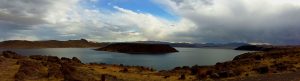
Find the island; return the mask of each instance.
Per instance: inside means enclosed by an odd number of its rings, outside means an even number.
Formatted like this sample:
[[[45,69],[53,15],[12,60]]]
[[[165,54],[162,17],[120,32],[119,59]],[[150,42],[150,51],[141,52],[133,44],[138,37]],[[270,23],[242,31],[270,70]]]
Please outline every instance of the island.
[[[138,54],[163,54],[167,53],[178,52],[176,49],[167,44],[154,44],[138,43],[114,43],[107,45],[107,46],[96,49],[96,50],[101,51],[119,52],[121,53]]]

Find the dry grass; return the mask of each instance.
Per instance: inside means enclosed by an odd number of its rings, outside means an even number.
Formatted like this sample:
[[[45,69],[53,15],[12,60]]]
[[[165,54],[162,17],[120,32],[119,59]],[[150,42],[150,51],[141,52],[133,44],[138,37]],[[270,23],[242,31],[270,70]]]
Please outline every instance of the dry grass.
[[[21,65],[18,65],[16,64],[17,60],[13,59],[9,59],[3,58],[1,55],[0,57],[1,59],[5,59],[1,62],[0,63],[0,81],[13,81],[14,79],[15,74],[17,73],[20,66]]]

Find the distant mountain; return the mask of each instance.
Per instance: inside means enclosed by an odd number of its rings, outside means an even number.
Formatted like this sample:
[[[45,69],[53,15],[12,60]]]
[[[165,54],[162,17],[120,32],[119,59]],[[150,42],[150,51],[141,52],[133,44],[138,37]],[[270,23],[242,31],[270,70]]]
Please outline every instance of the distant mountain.
[[[125,42],[104,42],[100,43],[89,41],[85,39],[81,39],[79,40],[75,40],[61,41],[55,40],[37,41],[18,40],[12,40],[0,42],[0,48],[78,48],[97,47],[102,47],[110,44],[119,43],[135,43],[154,44],[167,44],[171,46],[172,47],[179,47],[196,48],[229,48],[231,49],[236,48],[240,46],[246,45],[250,45],[252,44],[244,43],[234,43],[236,42],[230,43],[199,43],[181,42],[172,42],[154,41],[143,41]],[[261,44],[259,43],[251,43],[254,44]]]
[[[235,43],[237,42],[229,43],[196,43],[180,42],[170,42],[154,41],[136,41],[136,43],[141,43],[156,44],[168,44],[173,47],[183,47],[198,48],[228,48],[232,49],[237,47],[245,45],[250,45],[247,43]]]
[[[201,44],[197,46],[199,47],[203,47],[216,48],[228,48],[232,49],[237,47],[245,45],[250,45],[247,43],[204,43],[206,44]]]
[[[63,41],[53,40],[39,41],[35,41],[19,40],[12,40],[0,42],[0,48],[79,48],[96,47],[101,47],[106,45],[109,43],[99,43],[88,41],[85,39],[82,39],[78,40],[73,40]]]

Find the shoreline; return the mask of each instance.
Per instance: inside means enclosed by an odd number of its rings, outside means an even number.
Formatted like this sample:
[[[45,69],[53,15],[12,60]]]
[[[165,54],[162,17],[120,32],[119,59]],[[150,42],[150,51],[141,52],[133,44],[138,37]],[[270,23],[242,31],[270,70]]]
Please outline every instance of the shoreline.
[[[18,80],[16,79],[25,80],[43,80],[47,79],[60,80],[89,80],[94,81],[103,79],[112,80],[122,81],[143,80],[155,81],[156,80],[186,81],[197,80],[227,80],[238,81],[250,78],[256,80],[261,79],[267,79],[278,77],[277,75],[297,75],[300,70],[300,48],[290,48],[288,49],[280,49],[265,51],[252,52],[246,53],[236,56],[233,60],[224,62],[219,62],[214,65],[203,66],[199,66],[195,65],[191,67],[187,66],[183,66],[177,67],[171,70],[155,70],[151,68],[147,67],[139,66],[129,66],[121,64],[89,63],[82,63],[79,59],[75,57],[71,58],[67,58],[63,57],[59,58],[56,56],[45,56],[39,55],[23,56],[11,51],[5,51],[1,53],[0,60],[0,68],[7,69],[0,73],[0,75],[10,75],[10,78],[6,78],[0,77],[0,80]],[[26,74],[29,73],[41,75],[45,75],[33,79],[36,75]],[[53,73],[55,74],[49,75],[49,74]],[[264,75],[268,75],[268,78]],[[297,79],[297,77],[291,77]]]
[[[95,48],[58,48],[59,52],[56,52],[56,48],[48,48],[45,50],[50,50],[46,52],[48,53],[40,52],[39,53],[40,49],[34,50],[36,49],[31,50],[33,49],[2,49],[3,51],[8,50],[14,51],[22,55],[30,56],[31,55],[51,55],[55,56],[56,55],[59,57],[68,57],[68,58],[72,57],[76,57],[83,58],[82,61],[82,62],[87,63],[102,63],[119,65],[121,64],[125,65],[134,66],[141,66],[153,68],[156,70],[171,70],[177,67],[180,67],[187,66],[191,67],[195,65],[207,66],[211,65],[210,66],[214,65],[218,62],[221,62],[224,60],[220,61],[214,61],[209,63],[205,63],[205,65],[200,65],[204,63],[195,61],[191,63],[184,63],[176,64],[176,62],[171,62],[174,61],[178,61],[176,60],[168,60],[165,62],[163,63],[168,63],[167,65],[159,63],[153,63],[152,61],[151,65],[148,66],[142,63],[139,63],[135,64],[134,61],[129,61],[125,62],[120,61],[120,60],[115,62],[111,62],[111,60],[114,61],[113,59],[104,61],[99,61],[95,58],[90,58],[94,60],[90,60],[86,59],[86,56],[82,57],[81,57],[82,55],[77,56],[79,55],[75,52],[71,52],[70,53],[65,51],[61,52],[61,50],[67,50],[72,49],[69,51],[76,50],[74,51],[78,50],[83,49],[83,51],[89,51],[87,53],[91,53],[89,52],[90,50],[92,53],[90,54],[95,55],[98,57],[99,57],[103,56],[100,54],[104,54],[104,56],[109,55],[110,55],[111,52],[113,55],[114,56],[123,56],[123,54],[126,56],[132,56],[131,54],[121,53],[114,52],[102,51],[98,52],[98,51],[92,52],[93,50]],[[152,56],[154,57],[153,59],[162,57],[159,55],[140,54],[136,56],[138,56],[140,55],[144,57]],[[233,59],[237,54],[246,53],[244,52],[237,52],[225,60],[224,61],[229,61]],[[184,55],[186,53],[182,52],[184,53],[180,53],[180,56]],[[206,48],[200,48],[198,49],[201,49],[206,50]],[[231,51],[231,49],[225,49],[223,50],[227,50]],[[143,61],[143,59],[136,59],[139,60]],[[198,48],[192,48],[197,50]],[[75,56],[71,54],[75,53]],[[79,53],[84,55],[86,55],[83,53]],[[170,55],[164,54],[164,55],[168,56]],[[214,49],[212,48],[208,48],[207,49]],[[42,50],[45,48],[41,48]],[[100,59],[104,59],[106,58],[102,58]],[[145,61],[144,59],[145,63],[148,63]],[[156,61],[154,62],[158,62],[160,61]],[[174,55],[169,54],[172,56]],[[124,59],[129,58],[127,57]],[[196,51],[195,54],[197,54]],[[186,48],[189,49],[191,48]],[[39,52],[34,52],[37,51]],[[61,54],[63,55],[58,55]],[[101,55],[96,55],[99,54]],[[196,59],[198,58],[193,58]],[[163,60],[165,59],[160,59]],[[164,65],[166,66],[161,66]],[[0,50],[1,52],[1,48]],[[217,50],[219,50],[218,48]],[[232,51],[234,51],[233,49]],[[130,60],[130,58],[128,59]],[[172,59],[171,57],[170,59]],[[182,61],[184,61],[183,59]],[[114,54],[115,53],[117,54]],[[64,55],[65,54],[67,55]],[[172,64],[169,64],[170,63]]]

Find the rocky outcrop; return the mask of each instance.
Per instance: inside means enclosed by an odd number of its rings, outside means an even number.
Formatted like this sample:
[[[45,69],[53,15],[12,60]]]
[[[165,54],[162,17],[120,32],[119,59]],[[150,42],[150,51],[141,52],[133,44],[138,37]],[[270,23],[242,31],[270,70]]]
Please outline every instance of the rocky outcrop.
[[[150,44],[134,43],[115,43],[104,47],[96,49],[96,50],[101,51],[103,51],[118,52],[122,53],[139,54],[161,54],[166,53],[179,52],[176,49],[166,44]]]
[[[266,51],[275,49],[275,46],[271,46],[261,45],[243,45],[245,46],[241,46],[234,49],[237,50],[241,50],[254,51]]]
[[[16,63],[20,65],[20,68],[18,72],[16,73],[15,78],[18,81],[31,80],[35,80],[43,78],[47,76],[46,68],[44,67],[42,63],[37,61],[25,59],[21,60],[20,60]]]
[[[67,58],[63,58],[61,59],[55,56],[47,56],[35,55],[27,57],[26,56],[22,56],[14,52],[10,51],[3,51],[1,55],[1,59],[6,59],[4,58],[11,59],[16,59],[17,61],[16,65],[20,65],[20,67],[14,77],[16,81],[33,80],[40,80],[44,79],[48,77],[55,78],[64,78],[65,75],[62,70],[65,70],[62,68],[70,68],[68,67],[62,67],[62,65],[77,66],[78,66],[82,65],[81,61],[77,58],[75,57],[72,59]],[[68,59],[67,61],[64,59]]]
[[[267,45],[245,45],[235,48],[235,50],[239,50],[254,51],[265,51],[280,50],[287,50],[291,49],[300,48],[300,46],[281,46]]]
[[[12,78],[16,81],[42,81],[46,80],[55,81],[108,81],[122,81],[122,80],[115,78],[117,77],[112,75],[106,74],[101,74],[97,73],[92,70],[88,69],[83,69],[79,67],[85,67],[86,65],[82,63],[81,62],[78,58],[74,57],[70,59],[65,57],[59,58],[55,56],[44,56],[38,55],[26,56],[22,56],[14,52],[10,51],[3,51],[0,57],[0,68],[2,67],[1,62],[4,61],[15,61],[16,59],[16,65],[6,66],[4,67],[13,67],[17,65],[19,66],[18,70]]]
[[[25,57],[20,55],[19,56],[16,52],[8,51],[3,51],[2,54],[2,56],[6,57],[4,58],[8,58],[19,59]]]

